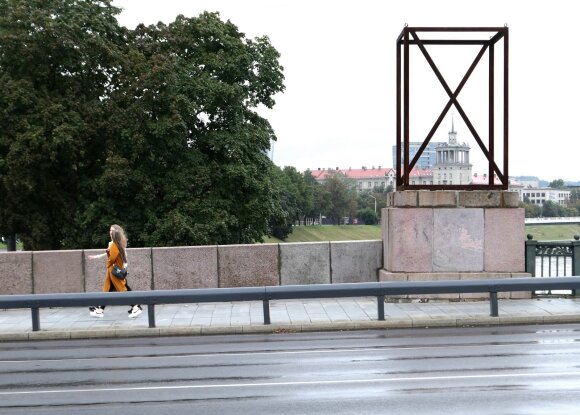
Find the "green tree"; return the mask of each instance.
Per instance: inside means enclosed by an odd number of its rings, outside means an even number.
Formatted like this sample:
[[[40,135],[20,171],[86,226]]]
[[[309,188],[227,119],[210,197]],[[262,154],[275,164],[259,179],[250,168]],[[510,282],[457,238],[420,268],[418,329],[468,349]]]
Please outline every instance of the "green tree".
[[[268,218],[280,214],[270,173],[272,164],[265,154],[276,137],[269,123],[255,111],[260,105],[270,109],[275,104],[273,96],[284,89],[279,55],[266,37],[247,39],[233,23],[221,21],[217,13],[204,13],[195,19],[178,16],[174,22],[127,30],[118,26],[115,16],[119,11],[106,0],[67,1],[63,0],[33,1],[11,0],[0,3],[0,85],[5,92],[0,99],[0,182],[2,197],[0,204],[0,234],[18,233],[28,249],[99,246],[106,242],[108,225],[119,222],[129,230],[131,246],[156,245],[245,243],[260,240],[268,231]]]
[[[563,188],[565,184],[563,180],[562,179],[558,179],[556,180],[552,180],[554,181],[550,182],[549,187],[552,188],[558,189],[559,188]]]
[[[119,89],[112,95],[118,110],[111,124],[118,127],[114,135],[126,138],[117,146],[118,162],[123,164],[124,192],[130,196],[131,205],[121,206],[113,212],[127,223],[139,245],[221,244],[258,242],[269,231],[268,219],[280,214],[270,173],[272,165],[266,154],[275,135],[269,123],[255,112],[259,105],[270,108],[274,105],[273,95],[284,90],[282,69],[278,62],[279,55],[267,38],[248,39],[230,22],[222,22],[217,13],[204,13],[196,18],[177,17],[170,25],[139,26],[129,34],[130,46],[130,69],[123,73]],[[88,229],[93,229],[98,217],[87,216]],[[111,197],[99,197],[103,206],[111,206]],[[102,186],[106,186],[111,181],[103,177]],[[101,186],[94,195],[103,195]]]
[[[357,213],[357,215],[358,219],[362,221],[364,224],[369,225],[373,225],[377,224],[378,220],[378,216],[374,209],[366,208],[362,209],[360,209]]]
[[[545,217],[559,217],[560,215],[559,210],[559,206],[555,203],[551,201],[546,201],[542,206],[542,215]]]
[[[280,205],[281,215],[273,215],[270,220],[271,232],[273,236],[283,240],[292,232],[293,223],[300,219],[304,218],[305,214],[311,210],[313,205],[313,196],[311,188],[307,185],[302,175],[293,167],[286,166],[282,170],[278,167],[274,166],[272,172],[277,193],[276,198]]]
[[[309,210],[305,212],[305,217],[315,218],[319,218],[324,215],[329,211],[331,200],[330,193],[326,189],[326,188],[316,181],[310,170],[306,170],[303,177],[306,185],[312,195],[312,204]]]
[[[542,210],[541,206],[534,204],[529,203],[521,202],[519,206],[524,208],[525,216],[527,218],[536,218],[542,216]]]
[[[329,194],[330,202],[326,216],[330,218],[334,224],[340,224],[343,217],[351,217],[355,215],[356,209],[356,195],[352,185],[348,179],[342,174],[338,172],[330,175],[330,177],[324,182],[323,187],[328,194]]]
[[[103,137],[108,131],[104,115],[107,99],[118,76],[123,30],[118,26],[115,16],[119,11],[107,0],[88,0],[72,2],[61,0],[3,0],[0,5],[0,131],[0,234],[18,234],[26,249],[61,248],[63,238],[75,229],[74,219],[78,208],[78,200],[86,185],[86,180],[94,175],[104,161]],[[106,228],[99,230],[106,235]]]

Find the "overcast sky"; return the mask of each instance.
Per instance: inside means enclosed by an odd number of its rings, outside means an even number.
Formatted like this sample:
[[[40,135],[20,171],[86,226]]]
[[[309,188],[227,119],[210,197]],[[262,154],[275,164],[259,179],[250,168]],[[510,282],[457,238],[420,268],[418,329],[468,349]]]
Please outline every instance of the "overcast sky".
[[[472,1],[456,0],[407,0],[401,1],[363,0],[114,0],[113,4],[124,9],[118,21],[131,29],[139,23],[172,22],[179,13],[192,18],[205,10],[219,12],[222,19],[229,20],[250,38],[267,35],[281,55],[280,61],[284,68],[286,92],[277,95],[275,109],[260,111],[271,123],[278,138],[274,145],[273,160],[278,166],[291,165],[300,170],[321,168],[393,167],[392,148],[396,141],[396,40],[406,23],[411,27],[432,26],[509,27],[510,103],[509,107],[510,175],[534,175],[545,180],[580,180],[579,122],[580,112],[580,56],[576,42],[578,17],[573,0],[532,1],[498,0]],[[422,141],[447,102],[447,96],[422,56],[413,52],[411,56],[412,74],[411,141]],[[457,99],[483,140],[487,143],[486,80],[487,57],[484,59]],[[453,91],[480,49],[469,46],[433,49],[433,58]],[[458,140],[470,144],[474,172],[487,172],[484,156],[457,111],[452,109],[432,141],[446,141],[453,114]],[[496,67],[503,64],[496,51]],[[498,131],[496,147],[502,142]]]

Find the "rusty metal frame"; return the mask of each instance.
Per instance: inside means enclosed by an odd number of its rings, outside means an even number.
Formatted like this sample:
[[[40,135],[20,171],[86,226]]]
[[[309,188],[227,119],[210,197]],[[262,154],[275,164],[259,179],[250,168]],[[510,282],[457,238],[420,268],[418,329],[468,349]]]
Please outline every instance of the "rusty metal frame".
[[[503,27],[405,27],[397,39],[397,107],[396,180],[397,190],[425,189],[432,190],[488,190],[493,189],[504,190],[508,189],[508,118],[509,31],[507,26]],[[424,184],[414,185],[409,183],[411,172],[452,105],[454,105],[486,157],[488,161],[488,175],[489,183],[481,185],[428,185]],[[409,101],[409,52],[411,44],[418,47],[433,70],[449,97],[448,102],[417,152],[413,160],[409,160],[410,124]],[[458,101],[459,94],[486,51],[489,51],[489,107],[488,111],[489,149],[486,147]],[[425,48],[425,45],[482,45],[481,49],[455,91],[451,90]],[[503,172],[494,161],[494,129],[495,101],[494,90],[495,83],[494,74],[494,45],[503,38]],[[418,33],[435,32],[445,34],[461,32],[491,34],[488,39],[420,39]],[[502,184],[494,184],[496,175]],[[401,150],[403,150],[403,165],[401,161]],[[403,143],[400,137],[403,132]]]

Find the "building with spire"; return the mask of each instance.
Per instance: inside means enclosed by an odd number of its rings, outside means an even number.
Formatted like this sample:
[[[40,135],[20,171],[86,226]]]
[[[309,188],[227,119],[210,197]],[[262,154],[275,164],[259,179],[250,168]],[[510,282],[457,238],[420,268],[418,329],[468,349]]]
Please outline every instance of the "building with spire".
[[[448,143],[443,143],[436,147],[436,161],[433,170],[433,184],[440,185],[463,185],[472,183],[472,165],[469,160],[470,147],[465,143],[459,143],[457,140],[457,133],[454,128],[454,122],[452,118],[452,127],[448,134]]]

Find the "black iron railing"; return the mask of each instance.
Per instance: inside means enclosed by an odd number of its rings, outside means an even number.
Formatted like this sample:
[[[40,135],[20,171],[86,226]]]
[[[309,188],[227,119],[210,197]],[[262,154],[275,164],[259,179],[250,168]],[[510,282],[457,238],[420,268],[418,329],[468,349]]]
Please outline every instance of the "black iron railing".
[[[533,235],[528,234],[525,246],[525,262],[526,272],[530,273],[533,277],[543,278],[556,277],[563,277],[576,275],[580,275],[580,235],[575,235],[574,240],[566,241],[537,241],[533,240]],[[540,294],[548,294],[551,292],[543,292]]]

